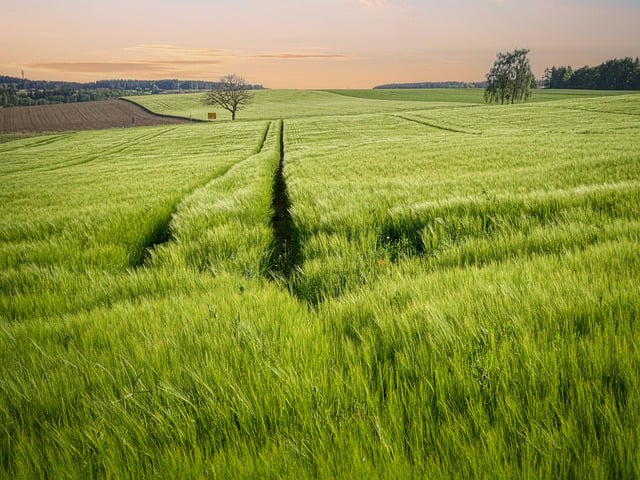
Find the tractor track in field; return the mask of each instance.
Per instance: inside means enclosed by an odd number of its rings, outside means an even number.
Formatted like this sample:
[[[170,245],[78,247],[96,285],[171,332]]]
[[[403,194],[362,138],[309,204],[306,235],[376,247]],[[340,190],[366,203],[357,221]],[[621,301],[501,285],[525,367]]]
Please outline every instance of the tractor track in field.
[[[269,257],[268,276],[271,280],[289,282],[292,274],[297,268],[300,257],[300,250],[299,237],[290,210],[291,205],[284,173],[286,162],[284,134],[284,123],[282,121],[279,138],[279,161],[273,177],[272,198],[271,206],[273,213],[270,223],[274,239]],[[240,161],[235,163],[218,173],[195,186],[173,204],[168,213],[161,220],[152,226],[148,242],[142,246],[140,255],[135,259],[131,266],[135,268],[143,268],[149,266],[152,259],[152,252],[172,241],[171,223],[182,203],[201,188],[205,188],[211,183],[222,179],[232,170],[262,152],[268,136],[275,122],[269,121],[262,134],[257,147],[253,154]]]
[[[259,146],[255,154],[256,155],[262,153],[263,148],[270,130],[272,122],[269,122],[266,128],[263,133]]]
[[[596,109],[582,108],[575,106],[570,106],[564,110],[569,110],[579,112],[585,112],[593,114],[593,113],[609,115],[620,115],[625,116],[639,117],[640,113],[631,112],[609,111]]]
[[[41,170],[48,171],[53,171],[65,168],[73,167],[86,164],[106,156],[123,153],[124,152],[133,146],[137,146],[144,142],[154,139],[171,131],[175,130],[176,127],[172,127],[158,132],[147,133],[136,138],[121,143],[107,150],[78,161],[53,166],[46,168],[41,168]]]
[[[290,211],[291,205],[284,171],[286,162],[285,157],[285,148],[284,135],[285,125],[283,120],[281,126],[279,144],[280,158],[278,166],[274,175],[272,209],[274,213],[271,222],[274,238],[270,273],[275,278],[281,278],[288,281],[297,267],[300,257],[300,248],[299,237]]]
[[[157,132],[148,132],[133,139],[130,139],[115,145],[110,148],[78,160],[63,160],[57,163],[50,165],[23,166],[4,172],[8,174],[15,174],[19,175],[25,173],[30,174],[34,172],[50,172],[82,165],[108,156],[121,153],[134,146],[140,145],[142,143],[156,138],[173,130],[177,127],[171,127]],[[18,148],[35,148],[39,146],[50,144],[73,135],[73,133],[58,136],[57,137]],[[10,150],[0,150],[0,154],[12,151]]]
[[[25,145],[15,146],[4,149],[0,149],[0,155],[7,154],[20,149],[27,150],[25,149],[37,148],[43,146],[47,146],[70,137],[75,133],[68,133],[66,134],[56,135],[52,137],[30,143]],[[45,168],[50,168],[50,167],[22,165],[17,165],[4,170],[4,174],[19,174],[25,172],[30,172]]]
[[[170,224],[182,203],[199,189],[204,188],[212,182],[219,180],[229,173],[234,168],[261,153],[264,147],[272,122],[268,122],[262,134],[257,148],[254,153],[243,159],[230,165],[219,172],[199,183],[192,188],[187,192],[177,201],[172,206],[169,213],[159,222],[154,225],[148,242],[142,246],[141,255],[130,265],[134,268],[140,268],[148,266],[152,257],[151,252],[155,249],[170,242],[173,237]]]
[[[95,154],[77,161],[73,161],[46,167],[38,167],[31,170],[33,171],[45,171],[49,172],[82,165],[92,162],[100,158],[122,153],[134,146],[137,146],[144,142],[151,140],[168,133],[177,127],[173,127],[157,132],[147,133],[135,138],[119,143],[111,148],[97,154]]]
[[[480,133],[467,131],[460,129],[449,127],[444,126],[429,122],[425,120],[408,117],[401,115],[391,115],[391,116],[422,125],[436,129],[454,133],[458,133],[470,135],[480,135]]]
[[[43,146],[50,145],[59,141],[67,138],[74,134],[74,132],[69,133],[65,133],[52,136],[48,138],[38,140],[24,145],[12,146],[11,145],[7,148],[0,148],[0,153],[9,153],[16,150],[21,149],[25,149]]]

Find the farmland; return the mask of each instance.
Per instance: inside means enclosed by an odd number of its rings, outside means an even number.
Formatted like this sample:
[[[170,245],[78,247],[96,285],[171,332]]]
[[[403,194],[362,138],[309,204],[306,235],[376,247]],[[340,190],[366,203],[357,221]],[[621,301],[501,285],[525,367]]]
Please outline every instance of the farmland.
[[[457,103],[484,104],[483,94],[484,90],[476,88],[434,88],[430,89],[379,89],[357,90],[327,90],[329,92],[356,98],[369,99],[404,101],[438,102]],[[553,89],[532,90],[531,102],[543,102],[584,97],[603,96],[617,96],[625,93],[618,91],[598,91],[573,89],[571,90]]]
[[[144,110],[137,105],[121,100],[75,103],[52,105],[4,108],[0,109],[0,135],[10,133],[37,132],[56,132],[74,130],[89,130],[138,126],[165,125],[187,123],[185,119],[161,117]]]
[[[286,118],[295,118],[313,116],[356,115],[368,113],[374,113],[415,110],[451,104],[440,102],[436,99],[429,99],[426,106],[424,97],[419,100],[412,98],[396,100],[389,96],[395,92],[390,91],[382,98],[378,95],[368,98],[359,98],[347,95],[341,95],[326,91],[264,90],[253,92],[254,102],[238,114],[238,119],[251,120]],[[202,95],[188,94],[181,96],[160,96],[130,97],[154,112],[202,120],[207,119],[207,112],[216,111],[218,119],[231,120],[230,113],[215,107],[202,105]],[[464,99],[473,102],[478,100],[476,95]]]
[[[250,120],[320,116],[349,115],[371,113],[389,113],[445,107],[458,107],[484,104],[482,89],[424,89],[408,90],[340,90],[318,91],[283,90],[259,90],[253,92],[255,101],[239,114],[239,119]],[[217,119],[230,120],[232,116],[227,112],[217,107],[202,105],[202,94],[186,94],[178,96],[170,96],[162,95],[129,97],[134,101],[157,113],[202,120],[207,119],[207,112],[217,112]],[[626,92],[598,92],[579,90],[556,90],[542,89],[533,91],[532,102],[546,102],[552,100],[557,100],[621,95]]]
[[[640,476],[640,174],[640,95],[573,94],[516,106],[484,106],[479,99],[391,92],[259,91],[238,122],[217,122],[67,133],[19,139],[0,146],[0,477],[209,478],[424,478],[479,477],[538,478],[632,478]],[[160,113],[205,119],[207,110],[194,95],[140,97],[145,106]]]

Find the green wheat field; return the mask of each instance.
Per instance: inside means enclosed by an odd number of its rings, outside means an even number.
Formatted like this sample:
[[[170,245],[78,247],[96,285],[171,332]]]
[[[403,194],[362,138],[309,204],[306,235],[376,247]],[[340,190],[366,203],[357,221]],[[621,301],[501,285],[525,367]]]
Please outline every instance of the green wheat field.
[[[55,478],[638,478],[640,474],[640,94],[536,91],[530,104],[486,107],[480,90],[388,91],[264,91],[232,122],[218,110],[219,121],[26,137],[0,145],[0,479]],[[156,112],[203,120],[209,111],[195,94],[133,98]]]

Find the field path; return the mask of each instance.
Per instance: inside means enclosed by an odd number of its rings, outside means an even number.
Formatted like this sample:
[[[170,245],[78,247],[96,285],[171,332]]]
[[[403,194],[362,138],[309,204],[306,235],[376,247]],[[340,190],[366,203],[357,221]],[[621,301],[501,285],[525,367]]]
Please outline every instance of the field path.
[[[156,115],[134,103],[123,100],[113,100],[111,101],[89,102],[24,107],[0,108],[0,133],[35,132],[50,132],[120,128],[136,126],[170,125],[188,123],[187,119]]]
[[[284,121],[281,121],[279,144],[280,160],[274,176],[272,209],[274,213],[271,223],[275,240],[273,255],[275,262],[275,271],[279,272],[285,279],[289,279],[299,260],[300,254],[300,249],[299,240],[290,210],[291,205],[284,173],[285,159]]]
[[[402,119],[406,121],[412,122],[426,126],[432,128],[449,132],[466,134],[473,135],[478,135],[479,133],[452,127],[441,125],[427,119],[423,118],[418,119],[416,118],[412,118],[402,115],[390,115]]]
[[[217,170],[209,177],[194,186],[180,198],[175,201],[166,215],[157,222],[153,228],[153,233],[149,236],[148,240],[143,246],[140,256],[133,261],[131,267],[138,268],[148,266],[152,260],[151,252],[155,249],[160,247],[166,244],[172,240],[173,236],[171,228],[171,222],[182,204],[199,190],[205,188],[210,184],[223,178],[235,168],[251,159],[262,152],[273,122],[269,121],[265,125],[254,153],[243,159],[229,165],[221,170]]]
[[[79,166],[100,159],[104,159],[121,153],[133,147],[137,147],[142,143],[147,142],[172,131],[178,127],[170,127],[150,132],[146,131],[142,134],[114,145],[111,148],[98,151],[89,155],[83,154],[69,158],[63,157],[52,163],[45,165],[40,164],[30,165],[18,165],[3,169],[5,174],[23,175],[38,171],[54,171],[66,168]],[[17,147],[5,149],[0,149],[0,153],[5,153],[10,152],[18,148],[34,148],[50,144],[68,137],[74,133],[68,133],[59,135],[32,143],[22,147]]]

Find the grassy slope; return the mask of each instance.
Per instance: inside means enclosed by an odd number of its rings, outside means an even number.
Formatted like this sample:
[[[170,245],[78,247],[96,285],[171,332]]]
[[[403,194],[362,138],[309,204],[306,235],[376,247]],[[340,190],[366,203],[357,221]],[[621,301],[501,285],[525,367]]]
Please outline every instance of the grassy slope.
[[[290,286],[271,280],[271,189],[279,152],[280,122],[255,121],[89,133],[21,140],[0,146],[0,174],[3,182],[0,257],[0,473],[17,478],[54,477],[384,477],[632,477],[640,475],[640,410],[638,253],[640,194],[637,148],[640,95],[509,107],[444,108],[438,104],[397,110],[393,102],[364,102],[335,95],[311,95],[309,110],[325,117],[307,118],[297,92],[281,92],[281,110],[292,114],[284,120],[287,182],[303,254]],[[171,239],[138,266],[137,256],[148,232],[170,220]],[[180,110],[182,97],[164,97]],[[325,116],[344,110],[362,115]],[[278,105],[268,101],[264,116]]]
[[[484,90],[472,88],[468,89],[443,88],[441,89],[391,89],[347,90],[329,90],[329,92],[355,98],[399,101],[446,102],[484,104],[483,94]],[[529,102],[543,102],[557,100],[621,95],[630,92],[606,91],[574,90],[535,89]]]
[[[369,99],[350,97],[324,91],[290,90],[260,90],[253,92],[254,102],[238,112],[238,120],[269,119],[358,114],[382,112],[394,112],[425,108],[424,102],[410,99],[403,101],[391,101],[374,98]],[[207,112],[216,112],[218,120],[230,120],[230,113],[218,107],[201,105],[202,94],[183,94],[185,95],[130,97],[130,99],[158,113],[201,119],[207,119]],[[440,102],[444,104],[449,101],[444,97]]]
[[[0,133],[0,144],[36,136],[40,136],[43,134],[35,133]]]
[[[507,204],[528,202],[555,203],[556,192],[611,183],[630,188],[629,195],[635,195],[640,172],[633,144],[638,122],[633,116],[623,113],[589,114],[584,111],[635,111],[638,96],[605,100],[595,99],[572,104],[581,108],[572,110],[571,103],[523,106],[515,110],[503,107],[420,111],[402,115],[335,117],[333,129],[328,133],[323,120],[303,119],[290,122],[288,131],[290,184],[297,226],[308,249],[306,270],[299,287],[313,296],[344,289],[339,280],[330,281],[331,271],[337,278],[368,278],[371,272],[362,271],[361,262],[373,269],[380,236],[387,230],[402,229],[394,223],[408,222],[414,231],[395,231],[393,235],[409,237],[419,243],[420,230],[437,217],[446,221],[475,222],[481,219],[458,219],[469,216],[464,209],[496,208],[485,215],[521,216],[521,211],[505,212],[493,203],[503,198]],[[447,225],[444,229],[458,229],[462,241],[468,234],[466,225]]]
[[[238,112],[238,120],[250,120],[306,117],[408,111],[455,104],[467,104],[472,105],[483,104],[482,89],[423,89],[421,90],[341,90],[319,91],[295,90],[262,90],[253,92],[255,101]],[[138,96],[128,98],[155,112],[162,114],[205,120],[208,112],[216,112],[218,120],[230,120],[230,113],[216,106],[206,106],[201,103],[202,94]],[[536,90],[531,101],[536,102],[580,98],[598,97],[624,94],[624,92],[610,92],[551,90]],[[429,102],[430,106],[425,106],[425,102]]]
[[[2,278],[3,289],[0,298],[3,316],[8,319],[60,314],[114,300],[122,289],[136,291],[135,279],[119,284],[118,276],[130,269],[138,268],[144,261],[146,248],[167,234],[167,226],[183,199],[253,153],[265,126],[264,121],[245,125],[228,125],[219,129],[203,124],[187,128],[159,127],[80,133],[46,137],[41,141],[32,139],[6,144],[0,151],[3,160],[0,169],[5,187],[0,194],[3,221],[0,227]],[[136,295],[128,290],[126,295]]]

